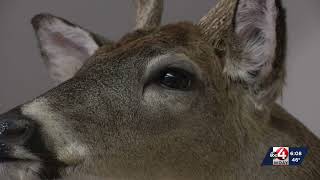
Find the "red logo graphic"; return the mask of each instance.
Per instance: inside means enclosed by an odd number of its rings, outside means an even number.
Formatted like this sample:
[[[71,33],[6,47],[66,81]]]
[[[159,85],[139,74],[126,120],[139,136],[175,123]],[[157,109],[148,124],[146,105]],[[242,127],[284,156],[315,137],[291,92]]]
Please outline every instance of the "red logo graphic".
[[[284,160],[288,158],[289,154],[288,150],[286,149],[288,148],[283,147],[279,147],[276,151],[275,153],[277,154],[276,158],[280,160]]]

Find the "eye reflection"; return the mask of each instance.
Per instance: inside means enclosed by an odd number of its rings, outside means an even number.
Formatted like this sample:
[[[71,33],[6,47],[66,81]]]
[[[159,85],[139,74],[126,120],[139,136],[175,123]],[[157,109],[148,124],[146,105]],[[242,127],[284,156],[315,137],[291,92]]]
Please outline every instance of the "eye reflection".
[[[190,74],[182,70],[178,69],[168,69],[164,71],[161,74],[159,81],[160,85],[166,88],[180,90],[188,90],[191,88],[192,82],[192,78]]]

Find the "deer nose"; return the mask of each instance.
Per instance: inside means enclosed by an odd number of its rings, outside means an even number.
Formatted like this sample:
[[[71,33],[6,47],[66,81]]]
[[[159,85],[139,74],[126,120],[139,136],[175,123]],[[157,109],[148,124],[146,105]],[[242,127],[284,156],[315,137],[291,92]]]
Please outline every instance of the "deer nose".
[[[28,140],[33,131],[33,127],[34,127],[30,120],[19,113],[19,112],[15,110],[2,115],[0,115],[0,142],[3,143],[17,143],[22,144]]]

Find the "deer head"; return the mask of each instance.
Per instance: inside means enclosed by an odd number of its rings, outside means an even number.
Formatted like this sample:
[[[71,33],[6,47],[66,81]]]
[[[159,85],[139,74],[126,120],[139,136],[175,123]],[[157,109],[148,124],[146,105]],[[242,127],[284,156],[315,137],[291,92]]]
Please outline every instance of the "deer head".
[[[9,177],[17,177],[17,172],[26,176],[51,178],[64,177],[74,174],[88,174],[114,179],[217,179],[235,177],[246,177],[253,170],[240,164],[245,159],[251,162],[254,168],[259,167],[256,157],[262,157],[270,144],[262,142],[274,102],[281,92],[285,74],[284,67],[285,37],[281,6],[277,0],[222,0],[196,24],[185,22],[160,26],[163,3],[161,0],[136,0],[137,12],[136,25],[133,32],[114,42],[61,18],[48,14],[41,14],[34,17],[32,21],[38,40],[42,56],[51,76],[57,83],[57,87],[1,116],[0,121],[0,139],[2,143],[1,152],[6,159],[0,166],[0,173]],[[256,153],[245,155],[250,148],[256,149]],[[243,174],[231,173],[237,169],[242,169]]]

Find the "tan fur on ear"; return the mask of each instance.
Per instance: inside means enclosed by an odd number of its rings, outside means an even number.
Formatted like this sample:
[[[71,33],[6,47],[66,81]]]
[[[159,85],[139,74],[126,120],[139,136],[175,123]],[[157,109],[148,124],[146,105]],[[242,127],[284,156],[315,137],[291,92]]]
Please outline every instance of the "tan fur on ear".
[[[239,4],[237,10],[235,18],[235,27],[234,31],[241,46],[242,51],[241,60],[239,61],[231,61],[227,63],[231,66],[236,66],[231,68],[236,70],[227,70],[230,74],[230,76],[236,78],[240,78],[250,83],[254,83],[254,82],[264,78],[272,71],[272,65],[275,58],[277,41],[276,32],[276,25],[278,13],[278,10],[275,4],[275,0],[265,0],[261,1],[251,0],[239,0]],[[258,73],[257,76],[253,76],[252,73]]]
[[[286,41],[286,30],[284,10],[282,9],[280,1],[276,0],[239,0],[237,9],[234,20],[233,36],[235,37],[234,42],[229,42],[229,46],[233,46],[227,54],[225,67],[224,71],[232,80],[244,82],[248,88],[256,106],[261,106],[272,102],[281,94],[285,76],[285,68],[284,68]]]
[[[276,0],[220,0],[215,8],[211,9],[207,15],[200,19],[199,25],[205,39],[211,43],[213,48],[223,52],[224,73],[234,82],[242,82],[250,93],[250,97],[257,106],[262,106],[267,103],[275,100],[281,92],[284,81],[285,71],[284,67],[285,31],[284,13],[280,1]]]

